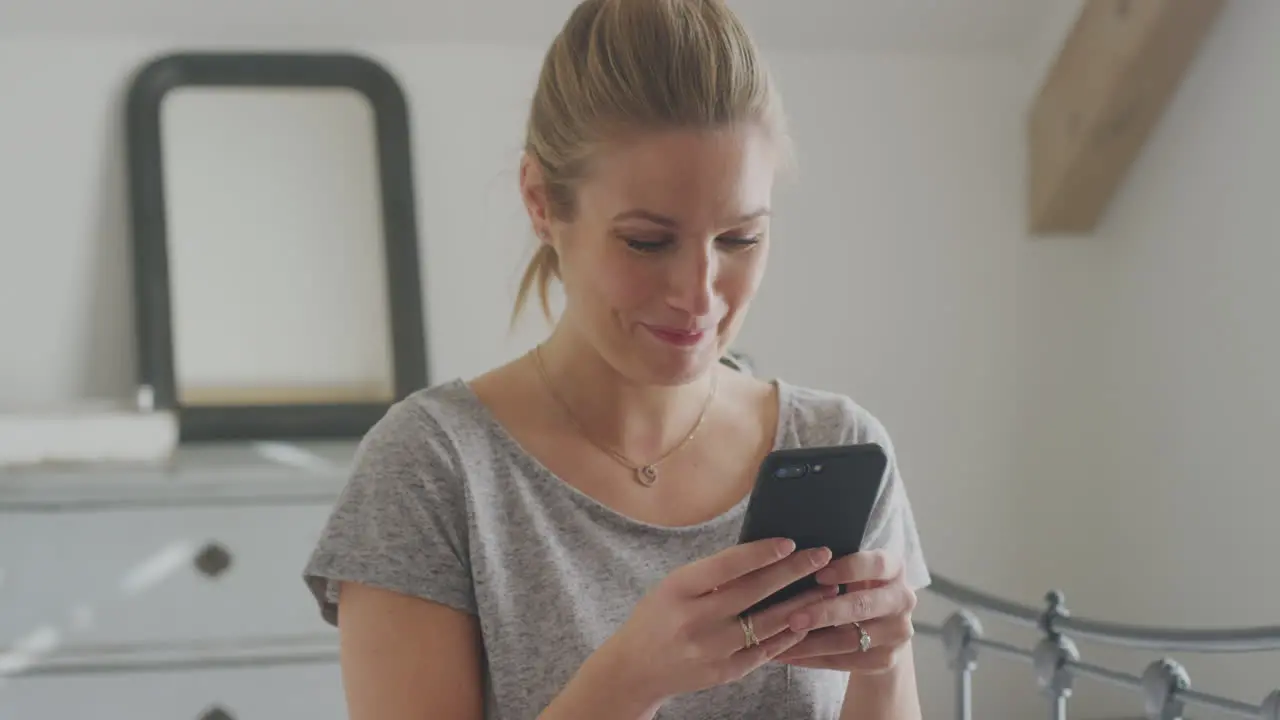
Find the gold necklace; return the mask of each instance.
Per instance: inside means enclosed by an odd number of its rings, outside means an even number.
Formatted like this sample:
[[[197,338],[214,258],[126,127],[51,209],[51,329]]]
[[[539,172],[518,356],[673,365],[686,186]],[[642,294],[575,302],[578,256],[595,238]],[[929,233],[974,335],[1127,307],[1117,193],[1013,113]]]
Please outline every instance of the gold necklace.
[[[651,487],[659,478],[657,466],[663,462],[691,441],[702,424],[716,394],[718,386],[718,377],[713,368],[712,375],[712,385],[701,411],[693,427],[682,440],[656,460],[650,463],[642,465],[635,463],[620,453],[597,442],[578,421],[570,406],[556,391],[544,366],[540,344],[534,347],[533,353],[539,373],[549,392],[560,406],[575,430],[596,447],[632,471],[638,483],[646,487]]]

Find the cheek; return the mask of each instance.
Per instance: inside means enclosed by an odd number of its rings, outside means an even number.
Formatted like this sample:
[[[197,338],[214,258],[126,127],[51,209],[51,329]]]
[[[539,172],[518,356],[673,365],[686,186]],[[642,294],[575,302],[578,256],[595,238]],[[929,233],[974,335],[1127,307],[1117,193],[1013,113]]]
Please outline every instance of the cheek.
[[[589,258],[582,258],[573,266],[573,278],[566,278],[566,286],[572,285],[571,298],[580,303],[589,313],[629,311],[647,305],[659,285],[653,264],[646,264],[642,258],[629,257],[624,253],[606,251]]]
[[[632,258],[622,257],[610,261],[608,270],[600,274],[597,279],[601,294],[608,298],[608,303],[613,310],[625,312],[640,309],[650,304],[659,293],[661,283],[654,266],[645,263],[642,258]]]
[[[766,256],[762,253],[740,258],[732,258],[723,264],[716,286],[717,294],[721,296],[731,310],[736,310],[749,303],[756,293],[764,274]]]

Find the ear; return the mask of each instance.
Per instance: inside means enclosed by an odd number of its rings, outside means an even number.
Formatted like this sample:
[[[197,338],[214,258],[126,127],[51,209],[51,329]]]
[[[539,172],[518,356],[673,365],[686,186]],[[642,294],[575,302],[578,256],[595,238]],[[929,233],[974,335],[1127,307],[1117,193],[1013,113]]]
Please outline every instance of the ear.
[[[520,194],[535,233],[541,243],[551,244],[551,218],[544,177],[539,163],[526,152],[522,157],[520,167]]]

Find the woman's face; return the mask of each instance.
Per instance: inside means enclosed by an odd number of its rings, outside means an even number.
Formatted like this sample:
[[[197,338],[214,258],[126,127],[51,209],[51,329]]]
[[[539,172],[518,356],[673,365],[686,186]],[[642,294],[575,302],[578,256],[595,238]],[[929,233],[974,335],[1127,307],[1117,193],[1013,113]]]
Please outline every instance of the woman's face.
[[[633,382],[673,385],[690,382],[712,368],[737,334],[765,270],[768,248],[769,211],[776,164],[774,146],[767,134],[755,127],[708,131],[675,131],[643,135],[610,147],[592,159],[589,175],[578,187],[576,213],[571,222],[546,221],[534,193],[525,192],[536,225],[549,231],[543,239],[556,247],[565,294],[564,328],[594,347],[611,366]]]

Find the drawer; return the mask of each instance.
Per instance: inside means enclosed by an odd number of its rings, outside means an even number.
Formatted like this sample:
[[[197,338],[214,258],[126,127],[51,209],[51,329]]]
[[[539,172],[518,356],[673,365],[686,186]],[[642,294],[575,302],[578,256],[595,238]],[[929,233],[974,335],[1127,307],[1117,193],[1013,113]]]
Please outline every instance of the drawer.
[[[36,655],[69,647],[125,645],[327,634],[333,629],[323,623],[301,579],[302,569],[330,511],[329,504],[155,509],[45,514],[7,514],[0,517],[0,646]]]
[[[86,676],[39,676],[6,680],[0,686],[0,719],[15,720],[346,720],[347,716],[338,664],[332,662],[323,664],[98,675]]]

